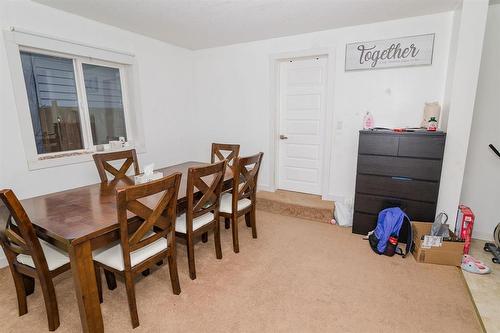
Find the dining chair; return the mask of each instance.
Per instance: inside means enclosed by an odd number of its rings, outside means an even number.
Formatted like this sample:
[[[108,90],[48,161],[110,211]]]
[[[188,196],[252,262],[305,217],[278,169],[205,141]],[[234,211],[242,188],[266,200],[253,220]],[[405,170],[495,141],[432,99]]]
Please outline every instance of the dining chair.
[[[211,163],[214,163],[218,161],[226,160],[228,161],[228,165],[232,170],[234,159],[239,156],[240,144],[230,144],[216,143],[212,143],[211,156]],[[225,222],[225,229],[231,228],[229,222]],[[207,241],[207,237],[205,236],[202,238],[204,242]]]
[[[262,151],[256,155],[239,158],[235,158],[233,168],[233,184],[231,193],[222,193],[220,207],[220,216],[225,217],[225,224],[231,223],[233,242],[233,249],[235,253],[239,253],[238,226],[238,218],[244,215],[247,226],[252,228],[252,237],[257,239],[256,218],[255,212],[256,206],[256,192],[258,175],[263,155]]]
[[[117,212],[120,231],[120,241],[104,249],[96,250],[94,256],[99,297],[102,302],[102,288],[99,267],[124,277],[133,329],[139,326],[134,281],[135,276],[166,258],[168,261],[171,283],[174,294],[178,295],[181,291],[179,283],[176,259],[175,225],[178,190],[182,174],[177,172],[167,177],[144,184],[129,186],[117,190],[116,196],[117,200]],[[135,224],[137,228],[129,228]],[[128,218],[131,214],[136,216]]]
[[[240,144],[230,144],[216,143],[212,143],[211,156],[211,162],[212,164],[219,161],[227,160],[229,167],[233,165],[234,158],[238,157],[240,148]]]
[[[34,292],[36,277],[39,281],[44,299],[50,332],[56,330],[60,324],[57,301],[53,281],[54,277],[70,269],[70,261],[67,253],[38,238],[34,228],[26,212],[12,190],[5,189],[0,191],[0,242],[6,256],[14,282],[17,296],[19,316],[25,315],[28,311],[27,304],[27,296]]]
[[[127,178],[126,174],[131,166],[134,165],[134,174],[138,175],[140,172],[136,151],[134,148],[129,150],[104,153],[96,153],[92,155],[97,168],[103,186],[110,186],[110,188],[114,189],[116,184],[113,183],[121,179],[125,180],[128,185],[133,185],[133,181]],[[116,287],[116,280],[113,273],[105,269],[104,272],[108,288],[113,291]],[[124,160],[122,165],[117,169],[108,162]],[[109,173],[114,177],[109,183],[108,174]],[[149,274],[149,270],[145,270],[143,273],[145,276]]]
[[[93,154],[93,158],[97,168],[101,181],[102,182],[108,182],[108,177],[107,173],[110,173],[116,180],[121,179],[125,177],[127,172],[132,165],[134,166],[134,174],[137,175],[140,173],[139,165],[135,149],[128,150],[104,153],[97,153]],[[123,164],[117,169],[108,162],[119,160],[124,160]]]
[[[220,162],[206,166],[188,168],[187,191],[187,212],[177,217],[176,226],[176,234],[186,240],[188,259],[189,273],[192,280],[196,279],[196,275],[193,238],[206,233],[210,231],[214,231],[215,248],[217,259],[222,259],[222,255],[220,235],[219,214],[220,197],[225,174],[227,161],[224,160]],[[195,195],[196,192],[195,187],[201,194]]]

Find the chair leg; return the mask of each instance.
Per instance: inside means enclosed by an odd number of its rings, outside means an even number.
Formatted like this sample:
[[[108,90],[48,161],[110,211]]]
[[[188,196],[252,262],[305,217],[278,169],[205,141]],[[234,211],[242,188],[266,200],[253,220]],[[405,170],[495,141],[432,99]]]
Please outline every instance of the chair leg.
[[[230,227],[230,218],[225,217],[224,219],[225,225],[225,229],[229,229]]]
[[[181,291],[179,280],[177,267],[176,256],[175,251],[168,256],[168,261],[169,271],[172,287],[173,293],[176,295],[180,295]]]
[[[203,243],[207,243],[208,241],[208,232],[206,232],[202,234],[201,238]]]
[[[102,282],[100,269],[98,265],[94,264],[95,275],[96,277],[96,281],[98,293],[100,303],[103,303],[103,297]]]
[[[252,236],[255,240],[257,237],[256,218],[256,215],[255,206],[251,211],[249,215],[250,215],[250,221],[252,229]]]
[[[220,236],[220,224],[218,223],[215,224],[214,237],[215,248],[216,254],[216,258],[218,259],[222,259],[221,241]]]
[[[145,276],[145,277],[150,275],[150,269],[148,268],[149,269],[144,269],[146,270],[142,271],[142,275]]]
[[[251,227],[251,212],[247,212],[249,213],[245,214],[245,219],[246,225],[247,227]]]
[[[28,296],[34,293],[35,287],[35,279],[32,277],[24,275],[22,275],[23,279],[24,287],[26,295],[27,296]]]
[[[105,277],[107,284],[109,290],[113,290],[117,288],[116,279],[114,273],[105,269],[103,269],[104,271]]]
[[[18,302],[18,306],[19,316],[21,316],[27,313],[28,312],[27,303],[26,292],[26,288],[24,282],[23,275],[19,273],[11,266],[11,272],[13,279],[16,291],[17,298]]]
[[[196,279],[196,273],[194,255],[194,246],[193,242],[192,235],[188,234],[186,238],[187,246],[188,263],[189,269],[189,273],[190,277],[192,280]]]
[[[231,220],[232,226],[231,224],[233,243],[233,250],[235,253],[239,253],[239,249],[238,230],[238,216],[235,214],[233,214]]]
[[[46,310],[47,317],[48,321],[49,331],[53,331],[57,329],[60,325],[58,309],[57,301],[54,287],[52,279],[47,279],[43,276],[39,276],[40,284],[42,291],[44,299]]]
[[[131,318],[132,327],[135,328],[139,326],[139,321],[136,302],[135,289],[132,273],[130,272],[125,272],[125,283],[128,301],[129,305],[129,309]]]

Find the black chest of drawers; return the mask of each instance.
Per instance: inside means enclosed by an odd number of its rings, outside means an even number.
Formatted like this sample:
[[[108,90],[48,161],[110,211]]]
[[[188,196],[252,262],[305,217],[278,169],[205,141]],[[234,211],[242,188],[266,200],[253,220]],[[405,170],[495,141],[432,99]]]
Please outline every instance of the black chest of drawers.
[[[375,228],[378,214],[381,210],[390,207],[401,207],[407,214],[411,220],[432,222],[435,217],[442,163],[446,134],[442,132],[430,132],[422,131],[398,133],[390,131],[362,130],[359,136],[359,142],[353,224],[352,233],[366,234]],[[401,241],[406,240],[406,230],[401,230]]]

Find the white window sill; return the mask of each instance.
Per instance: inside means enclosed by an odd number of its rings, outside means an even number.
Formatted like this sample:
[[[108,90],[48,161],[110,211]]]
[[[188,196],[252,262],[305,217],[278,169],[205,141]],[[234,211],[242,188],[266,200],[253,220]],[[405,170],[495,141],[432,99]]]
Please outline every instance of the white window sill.
[[[49,154],[38,157],[32,160],[28,160],[28,169],[31,171],[42,169],[74,164],[85,163],[93,161],[93,154],[130,150],[135,148],[138,154],[145,153],[147,148],[143,144],[117,149],[101,151],[85,150],[73,152]]]

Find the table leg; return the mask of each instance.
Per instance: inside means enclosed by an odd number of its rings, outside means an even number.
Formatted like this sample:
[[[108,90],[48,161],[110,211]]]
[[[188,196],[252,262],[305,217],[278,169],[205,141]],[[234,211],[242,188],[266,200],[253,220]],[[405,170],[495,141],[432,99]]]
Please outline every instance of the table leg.
[[[79,309],[83,332],[104,332],[103,320],[99,301],[98,292],[92,255],[92,250],[90,240],[70,246],[70,257],[74,283]]]

